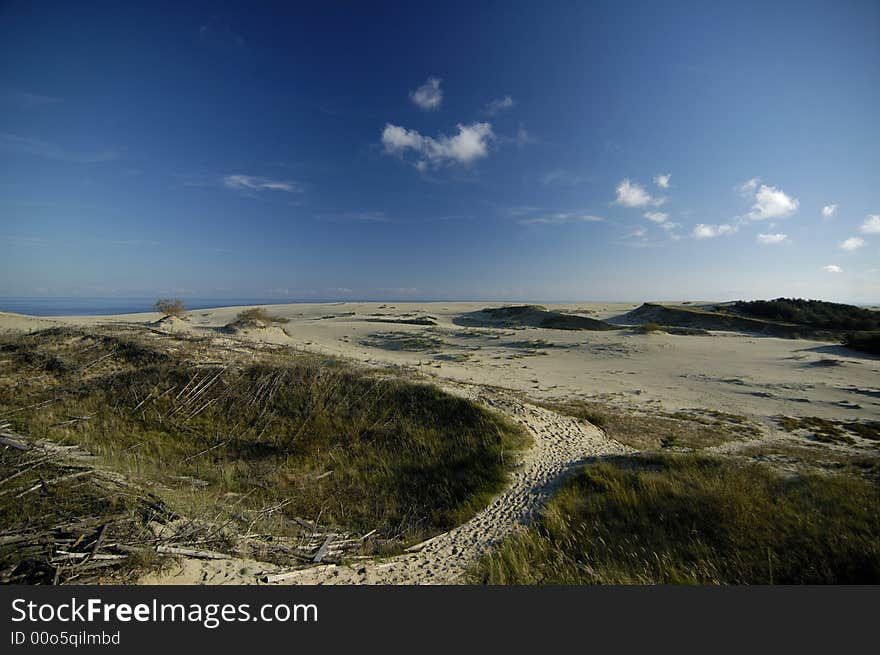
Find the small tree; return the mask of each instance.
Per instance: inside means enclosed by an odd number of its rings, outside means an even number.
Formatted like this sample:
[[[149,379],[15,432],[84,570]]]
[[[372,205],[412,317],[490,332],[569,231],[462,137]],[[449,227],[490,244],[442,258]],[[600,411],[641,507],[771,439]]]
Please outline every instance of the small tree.
[[[176,299],[163,298],[158,300],[157,300],[154,306],[157,312],[159,312],[167,316],[172,316],[182,318],[186,312],[185,306],[182,300],[175,298]]]

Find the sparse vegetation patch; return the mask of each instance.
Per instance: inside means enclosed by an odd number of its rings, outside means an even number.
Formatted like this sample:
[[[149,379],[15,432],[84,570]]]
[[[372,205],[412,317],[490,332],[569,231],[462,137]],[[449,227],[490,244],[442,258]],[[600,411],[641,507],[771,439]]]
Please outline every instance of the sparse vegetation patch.
[[[363,345],[388,350],[415,352],[431,351],[440,348],[444,342],[435,336],[423,333],[397,332],[380,332],[372,334],[359,342]]]

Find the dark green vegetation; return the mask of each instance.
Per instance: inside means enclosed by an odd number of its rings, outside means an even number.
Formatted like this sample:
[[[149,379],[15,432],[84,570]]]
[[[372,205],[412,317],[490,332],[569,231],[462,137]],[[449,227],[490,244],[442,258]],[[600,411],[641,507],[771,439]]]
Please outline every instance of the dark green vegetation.
[[[779,298],[774,300],[738,301],[729,306],[730,311],[746,316],[830,330],[880,330],[880,313],[851,305],[795,298]]]
[[[529,438],[500,416],[429,386],[389,377],[387,373],[359,370],[337,360],[289,353],[283,349],[219,352],[209,341],[139,332],[122,333],[55,329],[0,339],[0,421],[8,421],[8,431],[33,439],[78,445],[97,455],[100,466],[155,490],[178,514],[237,525],[243,531],[296,535],[304,518],[321,526],[373,534],[374,552],[388,552],[448,529],[466,520],[504,485],[509,464],[504,454],[525,446]],[[102,511],[88,496],[88,487],[81,487],[82,499],[50,485],[48,500],[37,494],[33,512],[12,493],[0,495],[0,504],[9,517],[17,512],[18,530],[42,525],[48,504],[75,518]],[[3,470],[0,491],[28,484],[39,469],[6,482]]]
[[[523,305],[497,308],[487,308],[477,312],[472,312],[458,317],[454,322],[459,325],[465,326],[502,328],[519,327],[529,327],[566,330],[590,330],[597,331],[618,329],[618,327],[602,321],[574,314],[569,314],[556,311],[551,311],[540,305]]]
[[[537,524],[505,540],[474,569],[474,581],[491,584],[833,584],[880,582],[880,494],[876,485],[859,479],[824,475],[781,476],[766,466],[691,455],[652,455],[584,466],[551,501]]]
[[[182,318],[186,312],[185,306],[182,300],[176,299],[163,298],[156,301],[154,307],[156,311],[166,316],[172,316]]]
[[[875,353],[880,349],[880,313],[848,305],[810,300],[780,298],[772,301],[739,301],[729,304],[703,308],[688,306],[645,303],[620,318],[624,323],[651,326],[675,334],[674,329],[697,330],[696,334],[705,334],[706,330],[734,331],[786,338],[811,338],[833,341],[844,340],[844,346]],[[854,329],[862,332],[844,333]],[[683,334],[695,334],[689,331]]]
[[[876,355],[880,355],[880,331],[873,332],[849,333],[844,335],[841,339],[841,344],[846,347],[867,353]]]
[[[653,450],[661,448],[678,447],[696,450],[719,445],[728,441],[753,438],[760,434],[759,428],[742,416],[707,410],[693,410],[669,415],[626,410],[602,403],[589,401],[542,403],[546,408],[587,421],[603,429],[609,437],[639,450]]]
[[[694,307],[668,306],[650,303],[646,303],[624,315],[621,320],[630,324],[648,324],[652,323],[664,326],[702,330],[737,331],[790,338],[796,337],[803,334],[803,329],[793,325],[788,325],[717,311],[711,311]]]
[[[819,417],[796,417],[780,416],[775,418],[779,425],[788,432],[806,431],[811,438],[819,442],[851,444],[855,442],[853,436],[857,436],[874,441],[880,441],[880,421],[842,421],[826,419]]]

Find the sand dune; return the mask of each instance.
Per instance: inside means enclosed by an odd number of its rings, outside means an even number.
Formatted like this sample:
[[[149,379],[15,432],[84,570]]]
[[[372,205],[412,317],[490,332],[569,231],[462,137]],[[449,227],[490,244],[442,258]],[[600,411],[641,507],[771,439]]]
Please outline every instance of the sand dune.
[[[536,405],[543,401],[593,400],[630,412],[670,413],[685,409],[733,414],[761,427],[757,432],[711,450],[732,455],[757,443],[774,444],[795,439],[780,426],[778,417],[817,417],[844,422],[880,419],[880,358],[846,349],[833,342],[782,338],[727,331],[712,331],[702,334],[647,332],[619,323],[646,317],[654,308],[622,303],[590,303],[495,311],[502,303],[337,303],[272,305],[271,320],[239,320],[243,306],[191,311],[182,320],[153,313],[110,316],[40,318],[0,313],[0,331],[31,331],[59,325],[94,326],[98,325],[137,326],[160,333],[184,333],[234,348],[245,342],[264,342],[346,358],[368,365],[415,372],[434,379],[439,386],[495,408],[524,425],[535,437],[535,447],[528,452],[510,487],[472,520],[431,540],[421,549],[380,563],[316,567],[288,575],[278,567],[236,558],[214,561],[183,558],[178,569],[148,576],[145,583],[252,583],[268,575],[283,583],[414,583],[453,582],[486,549],[535,513],[560,474],[585,457],[620,454],[630,450],[593,426]],[[824,448],[874,452],[877,443],[854,437],[848,445],[822,444]]]
[[[0,313],[0,330],[34,330],[60,324],[95,325],[104,323],[143,324],[159,330],[185,331],[212,338],[249,339],[346,357],[368,364],[409,368],[443,379],[507,387],[540,399],[592,398],[627,407],[671,410],[705,408],[747,415],[763,423],[770,431],[778,429],[770,417],[781,415],[874,420],[880,415],[880,399],[852,389],[880,389],[880,358],[845,349],[833,342],[760,336],[728,331],[712,331],[708,337],[658,333],[644,334],[626,327],[604,331],[557,329],[511,324],[468,326],[461,323],[485,315],[484,308],[503,307],[503,303],[435,303],[334,303],[271,305],[272,315],[288,320],[285,324],[228,329],[245,306],[191,311],[186,319],[157,324],[163,317],[155,313],[106,316],[38,318]],[[640,304],[608,303],[546,305],[547,310],[601,321],[618,320]]]

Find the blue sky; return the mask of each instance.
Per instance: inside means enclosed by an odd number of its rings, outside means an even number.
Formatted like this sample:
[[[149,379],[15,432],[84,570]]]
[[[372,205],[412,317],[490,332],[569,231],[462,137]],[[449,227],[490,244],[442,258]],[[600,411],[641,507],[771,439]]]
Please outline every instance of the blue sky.
[[[710,299],[799,296],[868,303],[880,301],[880,8],[878,2],[334,3],[259,5],[224,3],[55,3],[6,1],[0,12],[0,295],[253,297],[258,298],[583,300]]]

